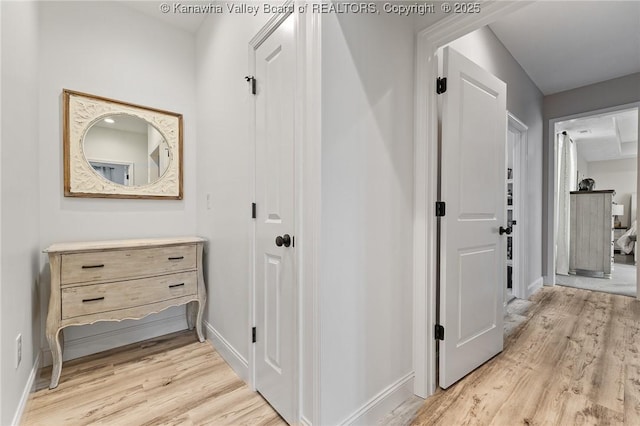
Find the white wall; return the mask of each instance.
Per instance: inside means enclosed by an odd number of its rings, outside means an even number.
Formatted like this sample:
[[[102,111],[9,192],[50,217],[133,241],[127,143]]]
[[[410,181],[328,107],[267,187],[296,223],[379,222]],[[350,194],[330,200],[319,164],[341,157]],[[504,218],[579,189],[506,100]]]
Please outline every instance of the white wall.
[[[528,126],[527,174],[525,183],[528,189],[526,196],[527,204],[526,221],[517,224],[524,227],[528,257],[524,263],[526,286],[531,285],[542,277],[542,243],[541,239],[542,227],[541,215],[543,191],[542,182],[543,128],[542,117],[543,95],[516,61],[488,27],[484,27],[453,42],[450,46],[502,80],[507,84],[507,109],[519,119]]]
[[[40,141],[39,150],[41,204],[40,225],[41,229],[40,250],[55,242],[168,236],[193,235],[196,231],[196,158],[195,73],[194,36],[115,2],[53,2],[39,2],[40,8],[39,120]],[[62,121],[62,88],[70,89],[184,114],[184,200],[134,200],[65,198],[63,194]],[[71,342],[83,337],[94,339],[104,337],[99,344],[85,344],[72,350],[67,345],[66,357],[102,350],[132,340],[139,340],[186,327],[183,317],[184,308],[173,308],[139,322],[105,323],[65,329],[65,341]],[[49,279],[47,258],[42,255],[41,266],[43,281],[43,312],[47,310]],[[106,333],[132,326],[141,327],[137,333],[130,332],[124,337],[109,337]],[[155,328],[150,325],[153,321],[166,319]]]
[[[554,154],[554,140],[549,138],[549,121],[553,119],[632,103],[640,101],[640,72],[630,75],[563,92],[558,93],[544,97],[543,112],[543,136],[544,140],[543,165],[543,185],[545,192],[543,199],[543,253],[545,277],[549,279],[554,275],[552,264],[553,256],[548,249],[553,240],[553,225],[551,221],[553,212],[550,208],[550,201],[553,195],[553,178],[550,174],[549,163],[553,164],[554,159],[549,156]]]
[[[250,310],[249,290],[253,263],[251,248],[253,221],[250,216],[254,181],[254,141],[249,132],[251,110],[255,101],[244,78],[249,72],[248,43],[269,18],[260,14],[256,17],[242,14],[224,14],[210,16],[203,22],[197,34],[196,49],[196,69],[199,152],[197,163],[198,234],[209,239],[205,269],[208,292],[206,320],[215,331],[213,336],[216,347],[231,364],[241,377],[248,379],[250,336],[249,314]],[[210,198],[210,208],[207,208],[207,194]]]
[[[145,154],[146,162],[145,167],[149,167],[146,172],[145,182],[153,182],[162,176],[168,166],[170,158],[169,159],[168,152],[169,148],[162,135],[153,125],[149,124],[147,127],[147,133],[146,150]],[[152,152],[157,149],[158,151],[158,163],[152,156]]]
[[[4,421],[3,410],[4,401],[2,397],[4,384],[2,368],[0,368],[0,422]],[[1,40],[5,39],[7,38],[2,36],[3,8],[2,2],[0,3],[0,70],[2,70],[2,53],[4,50],[1,44]],[[3,317],[2,316],[3,309],[2,308],[2,245],[0,241],[0,321]],[[2,128],[2,101],[1,101],[3,93],[2,89],[3,85],[3,79],[0,73],[0,129]],[[1,328],[0,326],[0,365],[3,365],[3,349],[5,346]],[[0,240],[1,242],[2,230],[1,222],[2,220],[2,196],[0,191]],[[2,131],[0,130],[0,160],[2,157]],[[0,171],[0,189],[2,184],[2,174]]]
[[[2,60],[1,83],[2,88],[1,109],[2,113],[0,174],[2,206],[0,227],[1,241],[1,300],[0,335],[1,343],[0,392],[2,396],[0,404],[0,424],[7,425],[12,422],[26,387],[40,348],[40,318],[38,294],[39,244],[39,215],[38,118],[38,8],[35,2],[1,2],[1,52]],[[15,340],[18,333],[22,334],[22,360],[19,367],[15,368]]]
[[[411,19],[386,15],[329,14],[322,17],[322,182],[320,294],[321,367],[320,424],[338,424],[353,415],[375,396],[412,372],[412,295],[413,135],[414,37]]]
[[[577,181],[578,183],[582,180],[591,176],[588,174],[590,173],[589,168],[589,162],[587,162],[583,155],[582,156],[578,150],[577,155],[577,171],[578,177]]]
[[[613,160],[588,162],[589,176],[595,180],[596,184],[596,189],[600,190],[611,189],[615,190],[614,202],[624,205],[625,215],[620,218],[623,227],[629,227],[631,211],[630,200],[631,194],[636,192],[637,164],[637,158],[629,158],[625,159]]]

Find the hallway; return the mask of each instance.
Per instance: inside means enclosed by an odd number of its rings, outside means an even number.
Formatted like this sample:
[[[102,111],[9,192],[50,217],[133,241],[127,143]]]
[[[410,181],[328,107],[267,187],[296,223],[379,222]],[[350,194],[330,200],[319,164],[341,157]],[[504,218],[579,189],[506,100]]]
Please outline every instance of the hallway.
[[[526,315],[529,319],[505,338],[505,348],[502,353],[445,391],[439,390],[420,409],[413,425],[528,425],[617,424],[636,425],[640,423],[640,301],[627,297],[557,286],[543,288],[531,298],[532,303]]]

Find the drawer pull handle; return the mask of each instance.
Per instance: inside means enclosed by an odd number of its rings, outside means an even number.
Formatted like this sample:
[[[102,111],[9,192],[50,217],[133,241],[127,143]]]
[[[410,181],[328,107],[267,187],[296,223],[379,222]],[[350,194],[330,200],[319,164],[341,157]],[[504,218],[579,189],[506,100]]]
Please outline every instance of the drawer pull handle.
[[[84,299],[82,301],[83,303],[97,301],[103,300],[106,298],[104,297],[96,297],[98,298]]]
[[[185,285],[185,283],[179,283],[181,284],[177,284],[169,285],[169,288],[173,288],[180,287]]]
[[[180,256],[176,257],[169,257],[168,260],[180,260],[184,259],[184,256]]]
[[[99,265],[83,265],[82,268],[83,269],[102,268],[106,265],[102,264],[97,264]]]

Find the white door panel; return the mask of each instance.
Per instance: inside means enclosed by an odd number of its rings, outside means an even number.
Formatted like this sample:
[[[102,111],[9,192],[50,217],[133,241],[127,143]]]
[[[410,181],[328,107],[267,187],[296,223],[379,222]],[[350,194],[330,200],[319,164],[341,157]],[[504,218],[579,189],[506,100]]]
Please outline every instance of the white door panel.
[[[256,249],[255,269],[256,311],[255,380],[257,389],[288,423],[294,422],[294,365],[295,349],[294,345],[295,303],[294,297],[295,265],[293,232],[295,228],[294,213],[294,117],[295,47],[293,36],[293,16],[289,16],[255,51],[256,71]],[[276,237],[290,236],[292,242],[276,245]]]
[[[497,281],[496,266],[498,261],[497,246],[488,246],[461,250],[458,259],[459,278],[457,291],[458,295],[460,315],[458,338],[458,345],[467,343],[496,326],[493,312],[482,309],[475,309],[475,305],[488,306],[496,305],[495,292],[488,292],[477,284],[476,277],[480,276],[485,277],[492,281]]]
[[[442,96],[441,199],[446,202],[446,216],[441,219],[440,321],[445,330],[444,340],[440,342],[439,365],[440,387],[447,388],[503,349],[503,289],[505,285],[506,257],[506,237],[499,235],[499,227],[506,225],[506,84],[450,48],[444,48],[444,71],[447,78],[447,90]]]
[[[281,329],[280,318],[281,320],[281,304],[282,260],[279,256],[265,255],[265,267],[264,299],[265,297],[264,310],[265,310],[263,331],[264,339],[264,360],[276,373],[281,374],[282,370],[280,351],[280,346],[282,342],[280,333]]]

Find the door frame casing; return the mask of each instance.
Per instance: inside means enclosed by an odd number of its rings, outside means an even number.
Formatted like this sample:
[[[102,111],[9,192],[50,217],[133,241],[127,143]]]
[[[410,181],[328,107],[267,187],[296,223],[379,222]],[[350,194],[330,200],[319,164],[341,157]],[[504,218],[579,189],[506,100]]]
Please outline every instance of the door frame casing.
[[[434,330],[436,322],[436,246],[437,242],[435,208],[439,180],[438,169],[439,164],[438,141],[438,104],[436,90],[436,81],[438,73],[437,49],[459,38],[530,4],[530,2],[506,2],[494,1],[482,3],[482,14],[452,15],[437,22],[418,33],[416,37],[415,107],[414,152],[415,156],[414,187],[413,300],[413,339],[414,393],[424,399],[436,391],[436,348]]]
[[[286,0],[280,12],[273,15],[248,43],[248,76],[255,76],[256,66],[255,56],[256,50],[289,16],[294,15],[294,37],[296,62],[294,144],[294,220],[295,224],[294,283],[294,376],[294,417],[302,424],[319,424],[320,348],[319,342],[320,330],[318,287],[319,253],[318,245],[320,238],[321,162],[321,15],[306,13],[295,5],[294,0]],[[256,325],[255,292],[256,221],[252,220],[252,231],[250,253],[250,276],[248,304],[248,323],[251,328]],[[254,101],[249,112],[249,133],[253,139],[252,178],[251,200],[247,200],[248,205],[256,200],[256,159],[255,154],[256,110]],[[255,365],[256,355],[251,333],[247,329],[247,339],[249,347],[248,364],[248,385],[255,391]],[[309,336],[314,344],[310,355],[304,356],[304,336]],[[310,413],[304,410],[304,398],[308,396],[311,400]],[[304,373],[304,367],[311,369],[310,377]]]

